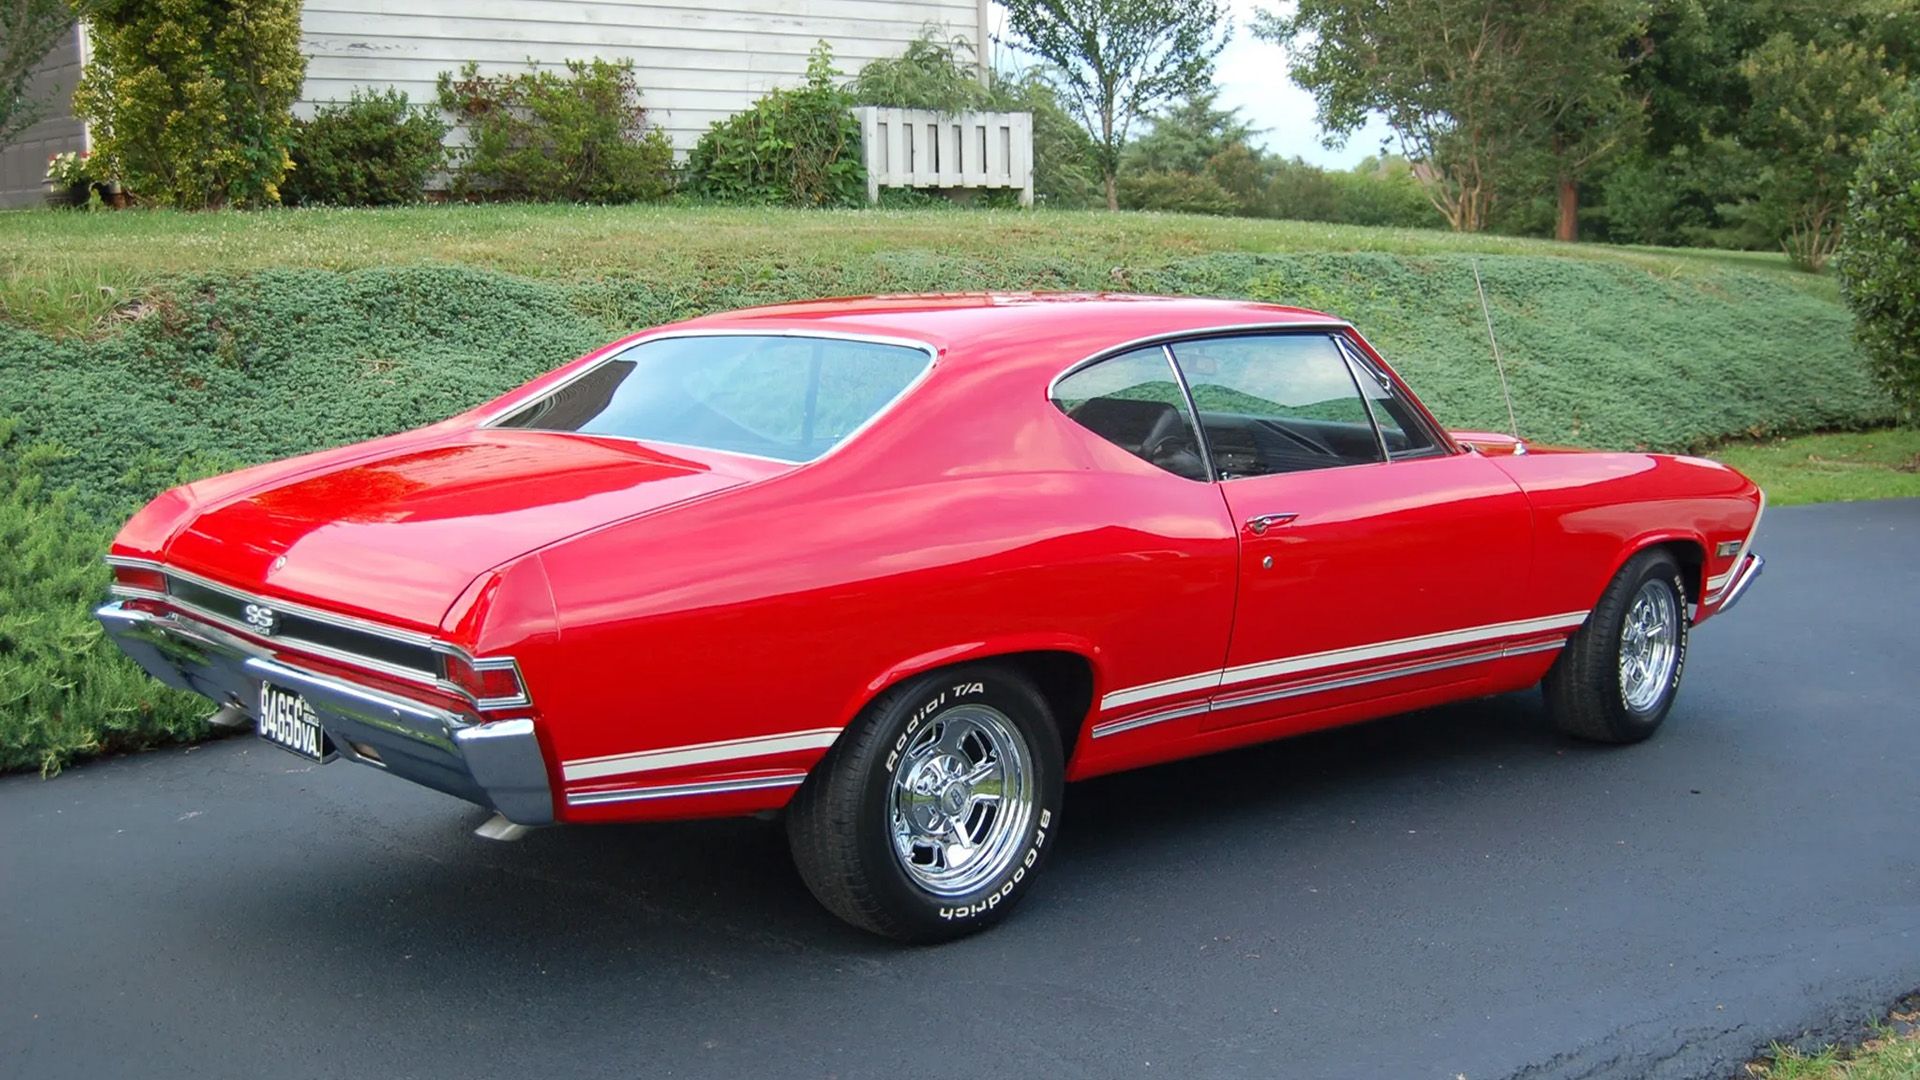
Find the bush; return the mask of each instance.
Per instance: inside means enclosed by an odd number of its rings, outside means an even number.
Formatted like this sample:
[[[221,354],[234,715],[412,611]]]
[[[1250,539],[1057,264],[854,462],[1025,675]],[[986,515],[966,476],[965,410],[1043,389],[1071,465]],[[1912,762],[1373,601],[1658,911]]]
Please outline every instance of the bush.
[[[860,205],[865,199],[866,174],[860,151],[859,125],[851,114],[853,95],[835,84],[830,49],[823,40],[810,54],[805,85],[796,89],[774,89],[747,110],[713,124],[692,151],[687,166],[696,194],[724,201],[815,207]]]
[[[453,178],[454,195],[598,203],[616,203],[658,200],[672,189],[672,146],[664,131],[648,128],[631,60],[615,61],[566,61],[567,76],[530,66],[526,72],[485,77],[473,62],[438,77],[439,104],[465,132],[469,144],[452,152],[458,166]]]
[[[1898,400],[1910,421],[1920,414],[1920,92],[1914,92],[1898,105],[1868,145],[1849,200],[1849,224],[1836,260],[1844,294],[1856,317],[1858,338],[1876,375]]]
[[[444,165],[446,153],[443,142],[449,127],[436,116],[411,108],[407,94],[392,89],[364,94],[356,89],[348,103],[323,105],[309,121],[296,121],[292,169],[283,187],[283,200],[290,204],[326,204],[342,206],[373,206],[421,202],[427,179]]]
[[[73,98],[77,113],[90,122],[95,154],[106,160],[108,172],[144,201],[186,208],[271,205],[280,201],[278,186],[288,169],[293,120],[290,109],[302,85],[307,61],[299,49],[300,0],[83,0],[77,5],[89,21],[91,58]]]
[[[910,43],[899,57],[877,59],[863,66],[849,87],[854,104],[897,108],[924,109],[953,113],[988,108],[990,91],[977,77],[972,45],[963,37],[941,40],[930,27]]]
[[[1121,173],[1118,182],[1120,204],[1124,209],[1230,215],[1240,210],[1239,202],[1218,180],[1206,173],[1155,171]]]
[[[20,447],[13,439],[13,422],[0,419],[0,548],[9,553],[0,563],[0,772],[32,768],[49,775],[75,756],[201,735],[210,706],[189,695],[169,690],[150,679],[109,642],[90,612],[106,595],[110,575],[101,560],[109,538],[104,528],[75,511],[70,494],[47,494],[41,471],[63,455],[52,446]]]
[[[1410,228],[1439,228],[1445,223],[1403,158],[1370,159],[1351,171],[1326,170],[1297,159],[1273,159],[1255,212],[1264,217],[1358,225]]]

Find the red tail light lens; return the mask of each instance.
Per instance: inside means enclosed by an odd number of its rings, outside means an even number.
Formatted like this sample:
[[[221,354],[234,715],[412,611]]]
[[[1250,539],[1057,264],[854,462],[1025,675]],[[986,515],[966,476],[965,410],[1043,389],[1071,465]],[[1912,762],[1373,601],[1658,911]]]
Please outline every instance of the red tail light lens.
[[[166,590],[166,578],[160,570],[151,568],[121,565],[114,565],[113,570],[115,584],[125,588],[165,594]]]
[[[487,658],[472,660],[458,654],[446,653],[441,656],[445,679],[478,703],[498,704],[503,706],[526,703],[527,697],[515,662],[510,658]]]

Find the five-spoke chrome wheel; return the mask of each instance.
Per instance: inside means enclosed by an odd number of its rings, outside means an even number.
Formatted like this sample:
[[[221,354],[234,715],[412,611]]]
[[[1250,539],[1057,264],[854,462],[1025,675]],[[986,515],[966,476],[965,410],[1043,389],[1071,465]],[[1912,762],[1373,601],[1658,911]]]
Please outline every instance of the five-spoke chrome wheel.
[[[1008,717],[993,707],[969,703],[940,713],[908,743],[892,781],[887,806],[894,851],[904,871],[920,887],[938,897],[965,895],[1005,871],[1019,852],[1035,805],[1035,779],[1031,751]]]
[[[1679,612],[1672,588],[1665,580],[1655,579],[1644,582],[1634,596],[1621,628],[1618,661],[1621,696],[1627,707],[1636,712],[1648,712],[1657,705],[1672,679],[1679,654]]]

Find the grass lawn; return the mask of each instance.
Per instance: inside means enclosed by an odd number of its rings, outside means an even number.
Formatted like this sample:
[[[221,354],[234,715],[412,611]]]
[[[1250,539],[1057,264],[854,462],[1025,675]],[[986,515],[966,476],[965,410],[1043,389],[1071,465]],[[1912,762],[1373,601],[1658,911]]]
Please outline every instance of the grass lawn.
[[[1905,1031],[1897,1033],[1887,1028],[1850,1051],[1832,1047],[1818,1054],[1809,1055],[1785,1048],[1775,1048],[1767,1061],[1750,1064],[1746,1071],[1757,1080],[1920,1080],[1920,1031],[1912,1026],[1920,1015],[1895,1013],[1894,1020],[1902,1022]]]
[[[429,206],[375,210],[302,209],[255,213],[114,212],[89,214],[43,211],[0,212],[0,321],[55,332],[84,331],[147,284],[178,274],[287,268],[346,270],[430,263],[482,267],[527,277],[572,280],[614,278],[667,265],[715,270],[744,265],[783,267],[919,252],[960,260],[1039,256],[1074,265],[1132,266],[1206,254],[1370,252],[1397,255],[1473,254],[1547,256],[1633,266],[1670,279],[1727,269],[1769,274],[1821,298],[1838,298],[1832,279],[1794,271],[1781,254],[1579,244],[1499,236],[1189,215],[1068,211],[887,210],[821,211],[683,206],[592,207],[526,204]]]
[[[1771,505],[1782,505],[1920,496],[1920,429],[1908,428],[1862,432],[1836,433],[1725,444],[1707,455],[1741,470],[1766,489]]]

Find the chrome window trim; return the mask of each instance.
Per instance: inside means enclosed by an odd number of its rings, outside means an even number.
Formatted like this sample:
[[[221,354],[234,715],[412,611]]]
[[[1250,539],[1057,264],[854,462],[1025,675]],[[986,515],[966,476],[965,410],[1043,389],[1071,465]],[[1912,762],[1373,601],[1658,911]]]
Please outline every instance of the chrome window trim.
[[[1162,343],[1161,349],[1188,408],[1189,420],[1195,435],[1197,448],[1206,470],[1206,482],[1216,482],[1220,479],[1213,463],[1210,446],[1188,382],[1178,363],[1170,343]]]
[[[495,430],[499,422],[533,402],[553,394],[604,365],[647,343],[683,338],[764,337],[841,341],[887,345],[911,349],[925,354],[928,362],[902,389],[827,450],[810,459],[799,460],[629,436],[550,431],[534,428],[520,429],[548,435],[617,439],[645,446],[656,445],[726,454],[800,467],[824,461],[858,439],[926,381],[939,363],[939,349],[930,343],[916,339],[879,334],[826,330],[719,328],[685,328],[645,334],[588,363],[527,400],[492,411],[475,424],[477,430]]]
[[[531,704],[517,659],[509,656],[476,657],[461,648],[428,635],[384,625],[290,601],[250,593],[151,559],[109,555],[104,558],[107,565],[149,570],[176,577],[244,603],[261,603],[283,612],[357,632],[458,657],[477,670],[512,669],[523,692],[515,697],[479,699],[440,674],[430,673],[291,636],[255,639],[253,628],[170,593],[161,594],[116,584],[110,587],[111,595],[157,601],[190,613],[206,623],[245,635],[242,640],[267,640],[287,643],[290,650],[328,659],[448,692],[484,710],[524,707]]]
[[[1376,414],[1374,421],[1377,429],[1381,429],[1381,446],[1388,462],[1420,459],[1433,456],[1454,456],[1447,439],[1429,423],[1424,409],[1414,409],[1415,419],[1430,444],[1427,448],[1417,451],[1410,451],[1397,459],[1387,446]],[[1398,394],[1400,388],[1391,377],[1345,335],[1335,335],[1336,346],[1347,356],[1350,366],[1358,365],[1390,395]],[[1373,411],[1372,402],[1362,390],[1362,397],[1371,415]]]
[[[1046,397],[1050,402],[1056,399],[1056,389],[1059,383],[1081,369],[1126,352],[1152,345],[1169,347],[1183,340],[1295,331],[1353,330],[1348,321],[1328,318],[1323,320],[1306,320],[1276,323],[1249,323],[1197,328],[1156,333],[1109,346],[1069,365],[1054,376],[1046,386]]]

